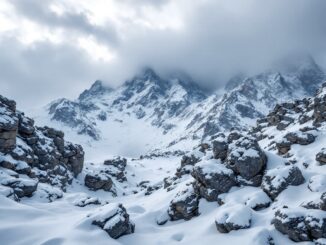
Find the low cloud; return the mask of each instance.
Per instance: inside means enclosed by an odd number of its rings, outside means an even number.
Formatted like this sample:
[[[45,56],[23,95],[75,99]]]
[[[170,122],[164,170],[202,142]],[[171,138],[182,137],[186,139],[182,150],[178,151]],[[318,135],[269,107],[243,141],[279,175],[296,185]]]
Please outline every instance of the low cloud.
[[[195,0],[190,2],[186,0],[166,1],[152,1],[148,0],[136,1],[125,0],[119,1],[107,1],[115,7],[115,22],[111,19],[97,26],[88,19],[99,14],[93,8],[71,9],[78,2],[74,0],[66,0],[70,5],[62,15],[54,13],[49,7],[54,0],[36,1],[13,0],[9,2],[14,6],[16,14],[49,29],[62,29],[68,38],[58,45],[46,40],[25,45],[16,40],[13,34],[10,39],[2,38],[0,43],[2,74],[0,74],[1,90],[27,104],[36,104],[34,100],[41,104],[62,96],[74,97],[96,79],[101,79],[114,87],[138,72],[141,67],[151,66],[163,75],[178,71],[183,71],[189,74],[202,86],[211,87],[223,86],[229,77],[238,72],[256,73],[263,70],[276,60],[292,53],[310,53],[322,66],[326,67],[326,23],[325,19],[326,1],[322,0],[211,0]],[[99,43],[106,46],[113,53],[115,58],[109,61],[93,59],[69,37],[74,34],[76,39],[91,36]],[[103,4],[102,10],[106,8],[105,2],[94,1],[94,4]],[[107,15],[114,16],[108,7]]]

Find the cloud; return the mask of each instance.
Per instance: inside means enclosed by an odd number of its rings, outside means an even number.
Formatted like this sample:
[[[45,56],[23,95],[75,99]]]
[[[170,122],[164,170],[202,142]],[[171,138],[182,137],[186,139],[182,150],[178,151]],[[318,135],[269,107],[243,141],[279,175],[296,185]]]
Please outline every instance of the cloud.
[[[326,24],[324,15],[326,8],[326,1],[286,1],[282,0],[264,1],[255,0],[243,1],[199,1],[191,8],[185,11],[183,21],[186,25],[180,30],[143,30],[129,37],[124,43],[120,44],[120,51],[123,63],[133,66],[150,64],[159,70],[165,72],[174,69],[184,70],[203,83],[214,84],[221,84],[231,74],[239,71],[256,72],[264,69],[277,59],[295,52],[310,53],[318,59],[325,57],[326,43]],[[179,9],[186,6],[186,0],[177,5]]]
[[[0,42],[0,61],[5,70],[0,76],[2,89],[15,97],[32,104],[31,98],[35,98],[41,103],[58,97],[76,95],[95,79],[101,79],[114,86],[132,76],[144,66],[151,66],[161,74],[165,75],[177,71],[183,71],[189,74],[201,85],[211,87],[221,87],[231,75],[240,72],[255,73],[263,70],[276,60],[292,53],[310,53],[322,65],[326,67],[326,23],[325,19],[326,1],[320,0],[191,0],[161,0],[157,1],[145,0],[138,1],[124,0],[119,1],[111,0],[104,1],[66,0],[61,13],[51,10],[52,5],[59,2],[51,0],[13,0],[9,2],[14,6],[15,14],[49,30],[58,29],[64,32],[62,42],[55,44],[46,39],[25,46],[16,40],[17,28],[11,38]],[[79,40],[90,36],[99,44],[106,46],[115,58],[108,60],[94,59],[91,46],[86,49],[77,44]],[[37,92],[41,89],[42,93]]]
[[[3,39],[0,43],[1,54],[0,59],[1,72],[0,77],[0,93],[18,101],[18,108],[28,108],[36,106],[42,106],[57,98],[64,97],[72,98],[77,96],[82,90],[89,86],[94,79],[104,76],[106,69],[106,65],[100,62],[90,60],[88,55],[74,46],[67,44],[52,44],[48,42],[39,42],[27,47],[14,39]]]
[[[10,2],[15,8],[19,14],[42,25],[52,28],[61,28],[70,32],[66,34],[70,35],[74,32],[78,32],[84,35],[91,35],[97,39],[98,41],[106,44],[112,46],[116,45],[118,41],[118,37],[116,31],[113,26],[113,24],[108,23],[104,26],[100,26],[92,24],[87,16],[87,12],[69,11],[65,11],[61,14],[59,14],[54,11],[52,11],[50,7],[56,1],[48,0],[31,0],[27,1],[23,0],[11,0]]]

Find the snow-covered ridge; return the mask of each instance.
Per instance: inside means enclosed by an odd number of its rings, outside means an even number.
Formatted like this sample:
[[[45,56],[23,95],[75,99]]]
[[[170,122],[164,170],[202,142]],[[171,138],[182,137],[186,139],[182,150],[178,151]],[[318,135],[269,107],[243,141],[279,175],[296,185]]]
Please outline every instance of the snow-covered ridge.
[[[289,66],[285,69],[267,71],[252,77],[236,76],[229,83],[224,95],[220,97],[219,92],[208,94],[199,87],[189,78],[175,76],[164,80],[151,69],[145,70],[116,89],[109,88],[100,81],[96,81],[90,89],[86,90],[74,101],[59,99],[49,104],[43,115],[36,115],[36,121],[58,127],[67,133],[68,138],[76,138],[76,134],[81,135],[80,143],[97,145],[96,141],[102,142],[112,149],[116,148],[115,142],[120,141],[121,145],[128,141],[134,147],[139,149],[138,154],[166,147],[173,149],[185,148],[190,149],[192,145],[219,132],[228,131],[234,128],[244,129],[255,124],[256,119],[266,115],[277,103],[311,96],[325,78],[324,73],[312,59],[306,58]],[[125,153],[120,149],[116,149],[115,154]],[[124,149],[130,146],[124,144]]]

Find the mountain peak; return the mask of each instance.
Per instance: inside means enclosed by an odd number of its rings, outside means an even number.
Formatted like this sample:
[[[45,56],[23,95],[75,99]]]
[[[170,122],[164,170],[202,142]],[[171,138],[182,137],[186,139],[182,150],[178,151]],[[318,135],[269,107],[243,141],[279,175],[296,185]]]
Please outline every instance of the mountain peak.
[[[112,88],[102,84],[104,83],[100,80],[96,80],[89,89],[84,90],[79,96],[78,100],[83,100],[85,99],[93,96],[102,94],[106,92],[110,92],[113,90]]]

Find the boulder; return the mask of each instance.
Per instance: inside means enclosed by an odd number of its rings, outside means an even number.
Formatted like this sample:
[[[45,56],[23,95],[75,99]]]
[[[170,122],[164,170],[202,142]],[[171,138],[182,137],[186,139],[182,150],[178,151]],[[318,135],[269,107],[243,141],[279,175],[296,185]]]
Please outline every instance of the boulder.
[[[103,173],[99,172],[100,173],[90,173],[86,174],[85,179],[85,187],[86,185],[89,189],[94,191],[102,189],[102,190],[107,191],[111,191],[113,186],[113,184],[112,180],[108,174]]]
[[[232,169],[235,173],[239,175],[243,178],[248,181],[252,181],[252,185],[256,186],[260,186],[262,176],[262,172],[264,171],[266,166],[267,158],[265,154],[259,146],[258,142],[254,138],[250,137],[242,137],[234,141],[229,145],[228,150],[226,162],[227,166]],[[254,177],[259,176],[259,179]]]
[[[271,198],[273,200],[284,190],[289,186],[291,185],[293,186],[297,186],[303,184],[305,180],[299,168],[295,166],[281,166],[274,169],[268,170],[264,176],[263,179],[261,187]]]
[[[129,215],[124,207],[120,204],[108,204],[98,209],[100,210],[91,217],[92,221],[92,224],[98,226],[104,230],[108,235],[114,239],[116,239],[124,235],[127,235],[135,232],[135,224],[129,220]]]
[[[217,201],[218,195],[222,193],[229,192],[230,188],[237,185],[236,178],[232,170],[227,168],[226,166],[222,164],[220,160],[210,159],[212,160],[205,160],[198,163],[194,168],[192,174],[196,181],[193,185],[196,192],[202,197],[209,201]]]
[[[228,144],[226,139],[221,137],[220,137],[216,139],[212,142],[213,148],[213,154],[215,159],[219,159],[223,161],[225,160],[227,156]]]
[[[312,143],[314,142],[316,137],[313,134],[299,131],[295,132],[291,132],[285,135],[285,139],[289,142],[293,144],[307,145]]]
[[[311,177],[308,184],[308,189],[313,192],[326,192],[326,176],[323,174],[319,174]]]
[[[326,214],[324,211],[316,210],[309,210],[302,208],[283,208],[276,211],[274,218],[272,222],[277,230],[284,234],[288,235],[290,239],[296,242],[308,241],[312,241],[316,239],[322,238],[326,238]]]
[[[223,206],[219,207],[217,212],[215,216],[215,222],[217,230],[222,233],[228,233],[233,230],[236,230],[250,228],[251,225],[252,213],[250,208],[242,204],[237,204],[235,205],[227,206]]]
[[[127,165],[127,159],[125,158],[118,157],[113,159],[107,160],[104,161],[104,165],[113,166],[117,168],[121,171],[124,171]]]
[[[170,218],[172,221],[181,219],[188,220],[189,220],[194,217],[199,215],[198,209],[199,201],[199,196],[194,191],[193,187],[191,186],[187,186],[186,188],[181,191],[177,193],[170,203],[170,205],[168,210],[168,214]]]
[[[3,180],[1,183],[2,185],[10,187],[13,189],[14,193],[18,198],[27,197],[31,197],[36,190],[37,188],[38,182],[35,180],[28,178],[10,178]]]

